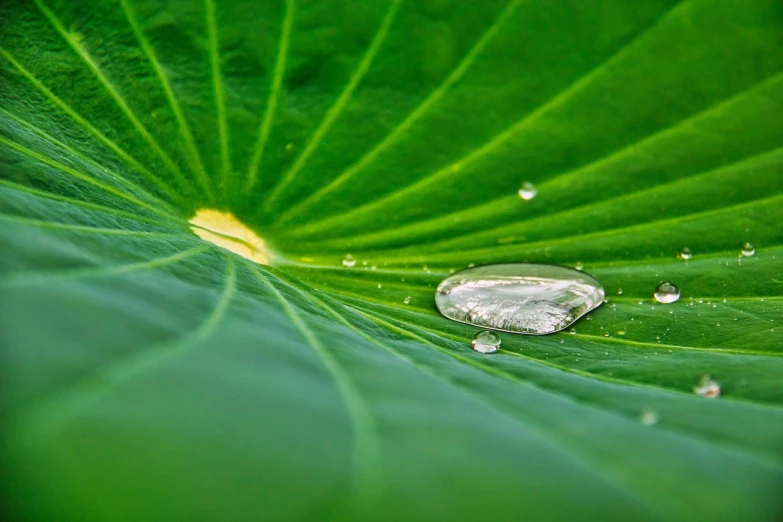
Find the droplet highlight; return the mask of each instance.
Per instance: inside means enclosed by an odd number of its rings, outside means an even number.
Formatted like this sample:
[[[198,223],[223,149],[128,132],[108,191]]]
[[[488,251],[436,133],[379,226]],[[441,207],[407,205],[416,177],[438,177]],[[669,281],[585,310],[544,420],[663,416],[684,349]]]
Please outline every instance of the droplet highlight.
[[[532,183],[528,182],[524,182],[521,187],[518,191],[518,195],[524,200],[530,200],[534,198],[537,194],[537,189]]]
[[[663,304],[667,304],[675,302],[680,298],[680,291],[676,284],[668,282],[662,282],[657,286],[653,295],[656,301]]]
[[[679,252],[678,256],[679,258],[684,260],[688,260],[692,257],[692,253],[690,249],[686,247]]]
[[[437,288],[435,299],[437,308],[447,318],[481,327],[524,334],[541,335],[557,332],[568,327],[585,314],[601,305],[605,296],[604,290],[598,281],[588,275],[566,267],[537,264],[498,264],[465,269],[443,280]]]
[[[501,343],[500,337],[494,332],[487,330],[482,330],[475,335],[471,345],[475,351],[486,354],[497,352]]]
[[[342,261],[343,266],[347,267],[348,268],[354,267],[356,264],[356,259],[350,254],[346,254],[345,258]]]
[[[742,246],[741,252],[742,256],[749,257],[753,256],[755,253],[755,248],[753,244],[749,242],[745,242]]]

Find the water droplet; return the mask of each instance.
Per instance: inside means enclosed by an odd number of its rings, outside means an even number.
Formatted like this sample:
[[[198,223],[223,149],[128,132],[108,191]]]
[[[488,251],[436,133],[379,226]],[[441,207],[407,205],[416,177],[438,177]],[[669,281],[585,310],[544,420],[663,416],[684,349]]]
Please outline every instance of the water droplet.
[[[583,270],[583,265],[581,262],[577,262],[574,267],[576,270],[581,271]]]
[[[706,398],[717,398],[720,394],[720,385],[709,376],[706,374],[700,377],[697,386],[693,388],[693,392],[696,394]]]
[[[411,301],[411,296],[406,296],[403,301],[405,305],[406,304],[409,304]]]
[[[658,423],[660,419],[659,414],[654,410],[643,410],[640,415],[640,420],[642,424],[650,426],[650,425],[654,425]]]
[[[755,253],[755,248],[753,244],[749,242],[745,242],[742,246],[741,254],[744,256],[749,257],[754,255]]]
[[[487,354],[496,352],[501,344],[501,340],[497,333],[487,330],[482,330],[476,334],[472,342],[473,349],[481,353]]]
[[[292,143],[288,143],[285,147],[286,151],[290,151],[293,150],[294,146],[294,144]]]
[[[372,270],[376,270],[377,268],[377,266],[376,265],[372,265],[370,269]]]
[[[524,182],[521,187],[518,191],[519,196],[524,200],[530,200],[534,198],[537,194],[537,189],[532,183],[528,182]]]
[[[351,268],[349,267],[354,267],[356,264],[356,259],[350,254],[346,254],[345,258],[342,260],[342,264],[346,267]]]
[[[678,256],[680,259],[687,260],[691,258],[692,257],[692,253],[690,249],[686,247],[679,252]]]
[[[680,297],[680,290],[674,283],[664,282],[658,285],[655,290],[654,295],[655,300],[663,304],[668,304],[677,301]]]
[[[381,289],[382,288],[382,284],[380,283],[378,283],[377,286],[378,289]]]
[[[568,327],[576,320],[601,304],[605,294],[600,284],[592,277],[564,267],[536,264],[501,264],[465,269],[447,278],[438,285],[435,300],[439,311],[446,317],[456,321],[500,330],[538,335],[556,332]]]
[[[623,293],[623,289],[622,288],[618,288],[617,290],[617,294],[620,295],[624,294]]]

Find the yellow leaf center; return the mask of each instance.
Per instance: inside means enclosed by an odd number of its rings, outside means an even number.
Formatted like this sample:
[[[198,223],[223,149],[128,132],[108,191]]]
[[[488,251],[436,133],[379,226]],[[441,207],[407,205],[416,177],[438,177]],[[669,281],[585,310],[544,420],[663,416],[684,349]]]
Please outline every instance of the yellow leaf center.
[[[199,209],[189,221],[192,231],[202,239],[257,263],[269,265],[272,257],[271,252],[263,239],[229,212],[212,209]]]

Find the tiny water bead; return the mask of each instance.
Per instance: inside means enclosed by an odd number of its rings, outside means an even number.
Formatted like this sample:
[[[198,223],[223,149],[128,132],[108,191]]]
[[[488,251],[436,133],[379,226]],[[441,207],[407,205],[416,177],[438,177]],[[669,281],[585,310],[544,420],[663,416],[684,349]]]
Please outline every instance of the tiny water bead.
[[[494,332],[487,330],[482,330],[475,335],[471,345],[475,351],[486,354],[497,352],[501,343],[500,337]]]
[[[356,259],[350,254],[346,254],[345,258],[342,261],[343,266],[347,267],[348,268],[354,267],[356,264]]]
[[[742,245],[741,254],[746,257],[750,257],[754,255],[755,253],[755,248],[753,244],[749,242],[746,242]]]
[[[650,425],[654,425],[658,423],[660,419],[659,415],[656,410],[643,410],[640,415],[640,420],[642,424],[650,426]]]
[[[537,194],[537,189],[532,183],[528,182],[524,182],[521,187],[518,191],[518,195],[524,200],[530,200],[534,198]]]
[[[697,386],[693,388],[693,392],[698,395],[707,398],[715,398],[719,397],[721,390],[719,383],[713,380],[710,375],[705,374],[700,377],[698,381]]]
[[[692,257],[692,253],[690,249],[686,247],[682,249],[678,255],[679,258],[684,260],[688,260]]]
[[[411,296],[406,296],[403,301],[404,304],[408,304],[410,303],[412,299]]]
[[[590,276],[572,269],[560,266],[522,263],[491,265],[465,269],[443,280],[438,286],[435,297],[436,305],[441,314],[450,319],[476,326],[518,333],[538,335],[553,333],[567,328],[584,315],[602,304],[605,293],[600,283]]]
[[[656,288],[654,294],[655,300],[663,304],[667,304],[675,302],[680,298],[680,290],[675,284],[668,282],[661,282]]]

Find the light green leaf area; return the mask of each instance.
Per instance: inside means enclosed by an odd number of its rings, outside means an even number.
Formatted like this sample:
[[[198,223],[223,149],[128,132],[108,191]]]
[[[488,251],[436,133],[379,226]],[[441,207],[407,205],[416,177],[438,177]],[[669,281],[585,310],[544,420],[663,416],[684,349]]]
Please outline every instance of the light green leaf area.
[[[0,6],[0,458],[4,506],[14,519],[91,521],[258,520],[282,521],[542,520],[779,521],[783,478],[783,6],[779,0],[261,0],[4,0]],[[454,269],[499,262],[579,263],[607,289],[608,302],[564,332],[543,337],[503,334],[501,352],[487,357],[470,350],[475,328],[444,319],[433,306],[434,287]],[[277,254],[273,268],[257,264],[197,238],[187,221],[204,207],[230,212],[267,242]],[[679,284],[683,298],[668,306],[653,302],[652,291],[662,280]],[[704,373],[721,383],[721,397],[707,400],[691,391]],[[529,201],[516,195],[523,181],[535,184],[539,193]],[[745,241],[755,244],[755,256],[739,257]],[[358,260],[351,269],[341,263],[348,252]],[[676,256],[686,246],[694,253],[687,262]]]

